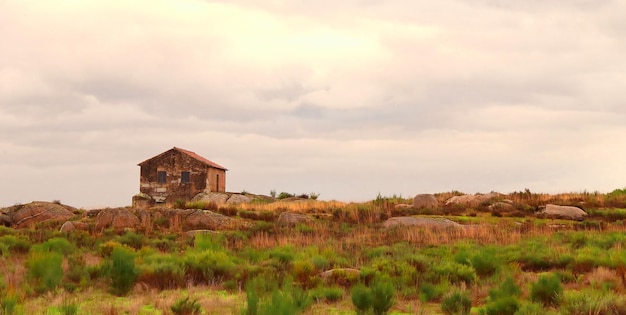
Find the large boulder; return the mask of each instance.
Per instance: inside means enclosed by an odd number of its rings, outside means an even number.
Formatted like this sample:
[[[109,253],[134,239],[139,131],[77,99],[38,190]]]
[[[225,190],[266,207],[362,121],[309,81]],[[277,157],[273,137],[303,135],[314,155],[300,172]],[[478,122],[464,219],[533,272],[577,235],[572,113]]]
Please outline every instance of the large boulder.
[[[277,226],[294,226],[300,223],[306,223],[311,222],[314,220],[312,218],[307,215],[299,213],[293,212],[282,212],[279,216],[276,222]]]
[[[141,222],[139,218],[129,210],[125,208],[118,208],[114,209],[104,209],[100,211],[96,217],[95,222],[95,227],[96,231],[101,231],[107,228],[111,228],[117,231],[128,229],[133,229],[139,227]]]
[[[583,210],[577,207],[571,206],[564,206],[549,204],[547,204],[545,208],[538,214],[545,216],[564,219],[573,220],[577,220],[582,221],[588,214]]]
[[[135,208],[143,209],[147,209],[155,205],[156,201],[149,195],[144,193],[140,193],[138,194],[133,196],[132,199],[132,207]]]
[[[190,214],[185,217],[183,225],[188,230],[213,230],[234,229],[239,227],[246,226],[242,220],[237,220],[221,214],[206,210],[198,210]]]
[[[36,201],[28,204],[15,206],[3,209],[2,213],[6,216],[3,221],[10,221],[15,228],[22,228],[36,225],[36,224],[44,222],[63,222],[68,220],[74,216],[75,208],[54,202],[44,202]],[[5,224],[10,222],[5,222]]]
[[[493,192],[492,193],[484,194],[468,195],[454,196],[448,199],[445,204],[448,205],[452,205],[456,204],[461,206],[472,207],[478,206],[486,202],[488,202],[500,196],[501,195],[497,193]]]
[[[423,226],[446,227],[461,227],[462,225],[448,219],[442,218],[431,218],[409,217],[392,217],[387,220],[382,224],[384,228],[389,228],[399,226]]]
[[[439,206],[439,202],[434,195],[430,194],[419,194],[414,197],[413,202],[413,207],[416,209],[437,209]]]
[[[226,193],[214,192],[202,192],[193,197],[191,201],[194,202],[201,202],[214,203],[220,205],[225,204],[228,200],[230,196]]]
[[[246,195],[240,194],[232,194],[228,199],[226,203],[229,204],[235,204],[248,203],[252,201],[254,199],[251,197]]]
[[[86,222],[70,221],[66,221],[61,227],[59,231],[65,233],[66,233],[77,230],[84,231],[89,231],[89,224],[85,223]]]

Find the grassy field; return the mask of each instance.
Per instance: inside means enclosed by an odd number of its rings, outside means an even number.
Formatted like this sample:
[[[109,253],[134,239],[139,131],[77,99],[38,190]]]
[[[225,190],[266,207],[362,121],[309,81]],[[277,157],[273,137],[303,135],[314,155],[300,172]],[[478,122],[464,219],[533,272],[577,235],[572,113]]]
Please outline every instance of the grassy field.
[[[502,212],[485,203],[471,207],[447,206],[437,209],[414,209],[395,205],[412,202],[397,196],[383,197],[364,203],[345,203],[333,201],[265,201],[225,208],[213,205],[189,204],[185,206],[206,208],[251,222],[251,228],[188,236],[179,229],[158,229],[95,233],[80,231],[61,233],[54,228],[44,226],[25,229],[0,228],[0,267],[5,271],[0,280],[0,314],[489,314],[626,314],[626,223],[626,193],[621,189],[608,194],[586,193],[552,195],[518,192],[500,197],[515,206]],[[461,224],[463,228],[425,227],[383,228],[381,223],[387,218],[401,215],[447,218]],[[582,222],[535,217],[535,210],[547,203],[582,205],[590,215]],[[274,222],[278,214],[285,211],[309,214],[315,221],[280,228]],[[457,193],[436,194],[442,202]],[[161,227],[165,222],[153,222]]]

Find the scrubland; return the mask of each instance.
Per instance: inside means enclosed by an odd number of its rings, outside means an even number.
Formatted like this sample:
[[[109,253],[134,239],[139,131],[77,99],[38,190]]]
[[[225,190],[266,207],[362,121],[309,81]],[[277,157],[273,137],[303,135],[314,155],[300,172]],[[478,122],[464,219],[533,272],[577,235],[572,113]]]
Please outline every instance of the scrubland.
[[[101,232],[75,231],[60,234],[57,226],[45,224],[25,229],[0,228],[0,267],[3,271],[0,283],[1,314],[488,314],[626,314],[626,191],[620,189],[610,193],[533,194],[529,190],[501,196],[514,204],[513,208],[503,211],[482,204],[472,207],[446,206],[436,209],[417,209],[396,206],[412,201],[397,196],[377,198],[363,203],[306,200],[298,201],[264,201],[229,207],[198,203],[179,206],[204,208],[253,223],[247,229],[200,233],[190,237],[178,226],[169,227],[167,222],[150,222],[156,228],[121,231],[107,230]],[[448,218],[464,226],[459,228],[425,226],[385,228],[380,224],[387,218],[408,215]],[[582,206],[590,215],[581,222],[535,217],[536,210],[547,203]],[[274,221],[284,211],[303,213],[315,218],[312,222],[280,227]],[[443,202],[458,191],[435,195]]]

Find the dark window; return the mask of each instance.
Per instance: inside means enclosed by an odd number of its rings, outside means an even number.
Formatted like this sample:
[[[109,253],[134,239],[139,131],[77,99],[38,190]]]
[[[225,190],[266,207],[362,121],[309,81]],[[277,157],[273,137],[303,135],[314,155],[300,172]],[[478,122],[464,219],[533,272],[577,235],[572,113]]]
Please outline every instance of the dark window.
[[[219,189],[219,174],[217,174],[216,177],[216,190],[217,192],[221,191]]]
[[[181,184],[185,184],[190,182],[190,172],[181,172]]]
[[[162,184],[166,183],[167,174],[166,171],[158,171],[158,183]]]

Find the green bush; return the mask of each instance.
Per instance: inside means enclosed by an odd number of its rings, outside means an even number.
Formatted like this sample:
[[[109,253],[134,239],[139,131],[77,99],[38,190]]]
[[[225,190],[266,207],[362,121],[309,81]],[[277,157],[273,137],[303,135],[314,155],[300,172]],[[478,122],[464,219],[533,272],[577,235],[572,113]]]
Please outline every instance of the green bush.
[[[436,276],[440,279],[447,278],[452,283],[459,283],[463,282],[467,284],[471,284],[475,282],[476,278],[477,278],[476,273],[473,267],[455,262],[448,261],[434,267],[434,272]]]
[[[30,284],[37,293],[41,293],[54,290],[58,287],[63,277],[63,271],[62,266],[63,256],[56,252],[52,252],[35,250],[31,250],[26,262],[27,270],[27,278]]]
[[[203,233],[195,235],[194,240],[194,247],[196,250],[203,251],[211,250],[214,251],[218,250],[222,250],[224,245],[225,239],[224,235],[220,234],[201,234]]]
[[[290,284],[290,280],[285,280],[281,290],[275,286],[272,292],[270,300],[260,298],[260,294],[268,287],[262,278],[255,278],[248,282],[246,286],[246,307],[242,312],[243,315],[291,315],[300,313],[310,306],[312,302],[309,294],[305,291],[295,287]]]
[[[109,273],[111,278],[112,293],[119,296],[126,295],[131,290],[139,273],[138,269],[135,265],[135,253],[132,251],[124,247],[119,246],[112,249],[110,267]]]
[[[475,270],[478,276],[485,277],[493,275],[498,269],[501,264],[500,260],[495,253],[495,249],[491,248],[485,248],[477,254],[472,256],[469,261],[470,261],[471,265]]]
[[[546,306],[558,306],[559,302],[559,298],[563,291],[563,289],[559,277],[553,274],[548,275],[541,275],[537,281],[531,285],[530,294],[531,300],[535,302],[539,302]]]
[[[454,292],[443,299],[441,306],[443,312],[448,315],[468,315],[471,309],[472,303],[471,299],[467,293],[458,292]]]
[[[183,258],[184,267],[186,271],[186,278],[193,283],[205,283],[229,280],[233,275],[236,265],[232,258],[227,253],[220,251],[207,250],[202,252],[187,252]]]
[[[62,303],[59,308],[60,313],[63,315],[74,315],[78,314],[79,307],[77,303],[68,299],[63,299]]]
[[[421,301],[424,302],[428,302],[440,299],[444,292],[440,287],[428,282],[423,282],[425,283],[420,284],[418,291],[419,291],[419,296]]]
[[[332,302],[336,302],[342,299],[344,292],[342,288],[336,287],[320,287],[313,291],[312,298],[318,301]]]
[[[517,297],[521,295],[521,290],[519,286],[514,282],[513,278],[509,276],[495,289],[490,290],[489,296],[491,300],[495,300],[506,297]]]
[[[17,295],[13,293],[3,293],[1,298],[0,301],[0,314],[5,314],[9,315],[13,314],[17,311],[19,304],[19,299]]]
[[[37,250],[50,251],[56,252],[66,256],[71,254],[76,251],[76,247],[71,243],[67,239],[59,237],[54,237],[36,246],[41,248]]]
[[[142,258],[143,263],[139,265],[140,273],[138,280],[150,286],[160,290],[171,289],[181,287],[185,284],[185,271],[182,259],[175,255],[163,254],[154,254]]]
[[[24,253],[28,252],[31,246],[30,241],[26,239],[21,236],[9,235],[4,235],[0,237],[0,244],[4,244],[8,248],[9,252]],[[3,250],[3,256],[5,253]]]
[[[185,297],[187,298],[182,298],[177,300],[170,308],[174,314],[179,315],[194,315],[201,314],[201,307],[196,299],[190,299],[190,297]]]
[[[372,297],[372,310],[375,315],[380,315],[387,314],[387,312],[395,303],[395,288],[392,282],[388,279],[376,279],[372,284],[370,288],[371,293]]]
[[[507,315],[514,314],[520,309],[520,304],[516,297],[510,296],[505,296],[507,297],[502,297],[496,300],[491,301],[488,303],[481,309],[480,314],[487,315]]]
[[[541,304],[529,302],[529,303],[522,304],[519,308],[514,314],[515,315],[555,315],[559,313],[554,313],[546,310]],[[574,314],[572,313],[567,313],[570,314]]]
[[[359,315],[365,315],[371,309],[372,305],[372,296],[370,290],[363,285],[360,284],[353,287],[351,294],[351,298],[352,302],[356,309],[356,313]]]
[[[284,199],[293,197],[296,195],[289,193],[285,192],[281,192],[278,196],[277,199]]]
[[[124,234],[116,238],[116,241],[122,244],[138,250],[142,248],[146,242],[145,236],[144,235],[135,233],[131,231],[129,231]]]

